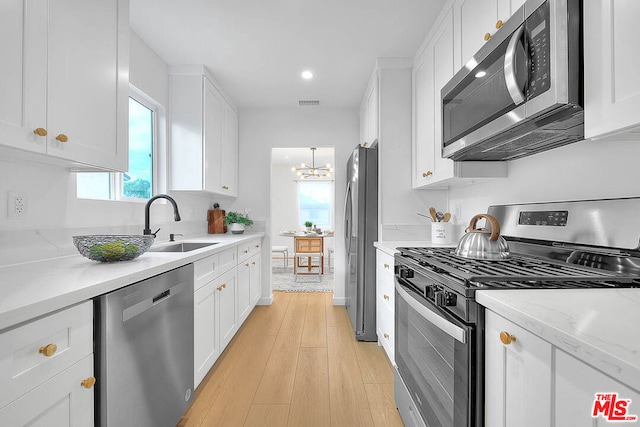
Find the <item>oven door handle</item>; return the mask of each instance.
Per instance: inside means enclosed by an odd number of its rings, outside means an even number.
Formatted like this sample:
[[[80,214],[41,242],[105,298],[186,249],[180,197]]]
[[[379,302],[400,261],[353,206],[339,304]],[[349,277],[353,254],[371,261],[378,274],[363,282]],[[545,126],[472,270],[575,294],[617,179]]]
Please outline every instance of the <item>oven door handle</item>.
[[[398,293],[408,305],[441,330],[453,338],[462,343],[466,343],[466,331],[430,310],[425,307],[408,293],[401,284],[396,281],[395,288]]]

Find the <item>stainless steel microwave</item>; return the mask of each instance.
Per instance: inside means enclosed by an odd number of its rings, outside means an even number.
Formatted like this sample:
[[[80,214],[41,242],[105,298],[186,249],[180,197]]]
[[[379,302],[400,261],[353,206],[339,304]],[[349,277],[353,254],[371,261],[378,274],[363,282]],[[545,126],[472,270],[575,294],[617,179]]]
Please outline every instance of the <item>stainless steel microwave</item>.
[[[583,99],[582,26],[582,0],[528,0],[479,51],[442,89],[442,156],[458,161],[476,160],[483,161],[516,159],[584,139]]]

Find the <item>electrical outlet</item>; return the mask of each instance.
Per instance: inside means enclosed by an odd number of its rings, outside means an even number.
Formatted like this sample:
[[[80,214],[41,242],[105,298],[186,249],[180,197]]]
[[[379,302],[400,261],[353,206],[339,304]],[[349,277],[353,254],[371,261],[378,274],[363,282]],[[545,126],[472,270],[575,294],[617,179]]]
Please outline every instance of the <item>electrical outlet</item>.
[[[27,198],[25,193],[13,191],[10,191],[8,195],[8,200],[7,204],[8,210],[8,218],[23,218],[27,216],[28,210],[28,203]]]
[[[460,203],[456,203],[454,206],[454,211],[453,213],[455,217],[456,221],[460,220],[462,215]]]

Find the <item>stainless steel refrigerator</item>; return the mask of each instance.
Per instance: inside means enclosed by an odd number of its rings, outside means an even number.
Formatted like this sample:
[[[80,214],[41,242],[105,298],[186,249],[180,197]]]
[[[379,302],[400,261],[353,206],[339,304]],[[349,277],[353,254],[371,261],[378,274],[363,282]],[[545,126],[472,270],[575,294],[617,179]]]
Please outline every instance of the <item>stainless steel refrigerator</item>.
[[[346,305],[355,333],[355,339],[362,341],[377,341],[376,326],[376,263],[374,243],[377,239],[378,221],[378,155],[377,142],[366,148],[358,145],[350,156],[347,166],[347,181],[345,211],[345,242],[346,264],[345,291]]]

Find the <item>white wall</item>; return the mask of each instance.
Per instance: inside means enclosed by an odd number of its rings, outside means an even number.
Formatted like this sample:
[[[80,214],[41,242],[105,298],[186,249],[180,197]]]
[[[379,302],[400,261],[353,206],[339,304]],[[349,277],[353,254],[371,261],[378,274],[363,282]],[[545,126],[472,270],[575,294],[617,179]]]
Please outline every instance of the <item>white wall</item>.
[[[117,233],[138,234],[142,232],[144,220],[144,203],[88,200],[75,199],[75,175],[65,169],[23,161],[16,161],[6,157],[0,157],[0,265],[77,253],[71,241],[71,236],[77,234]],[[206,210],[211,206],[211,198],[196,195],[171,193],[178,203],[183,222],[173,222],[171,205],[156,202],[151,209],[151,225],[163,228],[158,235],[159,240],[167,239],[169,233],[200,234],[206,232]],[[132,83],[163,105],[168,106],[168,81],[167,66],[135,33],[131,33],[130,44],[130,78]],[[9,219],[7,215],[7,191],[19,191],[26,195],[28,202],[28,214],[24,219]]]
[[[470,186],[450,190],[450,208],[453,212],[458,204],[461,208],[462,224],[467,223],[476,213],[485,213],[489,205],[496,204],[593,199],[640,196],[640,141],[584,141],[510,162],[508,166],[508,177]],[[640,211],[638,215],[640,222]]]
[[[335,147],[335,181],[336,219],[335,236],[343,235],[342,222],[339,218],[344,209],[346,178],[346,162],[359,140],[359,116],[356,108],[299,107],[288,109],[241,109],[239,116],[239,196],[232,205],[232,209],[241,209],[250,208],[252,218],[265,226],[266,235],[263,246],[268,249],[272,246],[271,235],[280,231],[273,228],[270,207],[270,183],[267,178],[270,174],[270,155],[272,147]],[[334,304],[344,304],[344,261],[340,256],[336,256],[334,273]],[[270,251],[264,251],[263,260],[263,277],[270,277]],[[344,253],[344,245],[341,238],[335,238],[336,253]],[[270,282],[266,279],[263,283],[263,296],[271,295]]]

